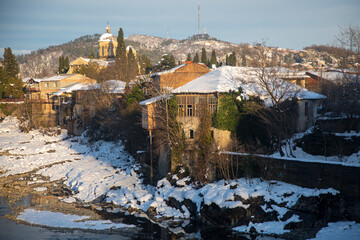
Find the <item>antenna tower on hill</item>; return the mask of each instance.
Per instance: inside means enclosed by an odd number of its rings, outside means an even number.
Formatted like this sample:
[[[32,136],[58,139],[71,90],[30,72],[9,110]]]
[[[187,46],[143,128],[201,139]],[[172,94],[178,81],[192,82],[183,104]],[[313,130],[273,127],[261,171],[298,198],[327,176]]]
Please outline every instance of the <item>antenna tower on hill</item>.
[[[200,2],[199,0],[198,7],[198,33],[200,36]]]

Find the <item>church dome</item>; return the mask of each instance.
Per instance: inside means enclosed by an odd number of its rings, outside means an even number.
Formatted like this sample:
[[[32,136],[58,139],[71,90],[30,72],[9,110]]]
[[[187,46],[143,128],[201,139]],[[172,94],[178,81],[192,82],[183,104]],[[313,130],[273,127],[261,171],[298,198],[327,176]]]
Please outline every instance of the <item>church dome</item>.
[[[115,36],[112,33],[111,35],[111,30],[109,26],[109,24],[106,28],[106,33],[102,34],[99,40],[100,41],[115,41],[117,40]]]
[[[106,33],[102,34],[99,40],[100,41],[116,41],[116,38],[113,34],[109,33]]]

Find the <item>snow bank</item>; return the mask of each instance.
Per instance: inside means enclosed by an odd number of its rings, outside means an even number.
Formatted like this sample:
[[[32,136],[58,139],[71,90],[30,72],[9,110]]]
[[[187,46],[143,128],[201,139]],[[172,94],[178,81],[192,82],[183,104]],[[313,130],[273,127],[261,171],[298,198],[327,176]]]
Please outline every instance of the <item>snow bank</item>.
[[[96,230],[116,229],[127,228],[134,228],[134,225],[129,225],[121,223],[114,223],[109,220],[85,220],[90,218],[90,216],[66,215],[68,214],[50,212],[48,211],[37,211],[33,209],[27,209],[17,217],[18,220],[22,220],[33,224],[52,227],[65,228],[89,229]]]
[[[359,239],[360,237],[360,224],[355,222],[336,222],[334,223],[330,223],[329,222],[328,227],[323,228],[319,231],[314,239],[315,240],[326,240],[330,239],[334,240],[355,239]]]

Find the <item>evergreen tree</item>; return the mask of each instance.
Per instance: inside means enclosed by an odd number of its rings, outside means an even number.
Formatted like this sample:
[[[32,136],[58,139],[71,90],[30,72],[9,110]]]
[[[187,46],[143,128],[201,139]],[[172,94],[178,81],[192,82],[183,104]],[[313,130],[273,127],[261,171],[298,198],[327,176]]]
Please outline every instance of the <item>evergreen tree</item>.
[[[199,56],[197,52],[196,53],[194,57],[193,62],[198,63],[199,63]]]
[[[22,83],[21,79],[10,77],[7,82],[4,89],[4,97],[7,98],[19,98],[23,97],[23,90]]]
[[[14,54],[12,54],[12,52],[10,48],[5,48],[4,54],[3,67],[0,67],[0,98],[19,98],[23,96],[23,88],[21,79],[18,79],[17,76],[19,72],[19,65]]]
[[[60,58],[59,56],[59,60],[58,73],[61,74],[66,74],[69,69],[69,58],[67,57],[61,56]]]
[[[186,61],[191,61],[191,55],[192,54],[188,53]]]
[[[70,64],[68,56],[67,56],[64,61],[64,67],[66,71],[65,73],[67,73],[68,69],[69,71],[69,66]]]
[[[128,76],[129,80],[131,80],[135,78],[139,73],[138,64],[132,50],[132,48],[129,48],[128,58],[127,63],[128,61]]]
[[[126,46],[125,46],[123,30],[124,29],[120,28],[118,34],[117,40],[118,44],[118,46],[116,50],[116,57],[119,58],[126,58]]]
[[[235,51],[233,51],[230,55],[228,59],[228,65],[232,66],[236,66],[236,58]]]
[[[4,92],[6,84],[7,86],[8,80],[10,78],[8,78],[5,68],[0,66],[0,98],[1,100],[4,96]]]
[[[149,58],[145,55],[141,55],[138,60],[138,61],[140,65],[140,74],[147,74],[151,72],[152,70],[152,65]]]
[[[245,55],[242,55],[242,66],[245,66],[243,67],[247,66],[246,57]]]
[[[116,50],[116,59],[115,57],[116,65],[116,79],[122,80],[127,82],[131,79],[129,79],[128,68],[127,56],[126,52],[126,48],[124,40],[124,36],[122,28],[120,28],[117,39],[118,43],[118,46]]]
[[[211,61],[210,59],[211,67],[211,69],[214,64],[217,68],[218,66],[217,59],[215,50],[213,50],[211,56]]]
[[[206,65],[209,69],[210,68],[213,66],[211,66],[211,62],[210,59],[208,59]]]
[[[175,59],[173,55],[164,54],[162,57],[162,58],[160,62],[160,71],[168,70],[176,66],[175,61]]]
[[[16,78],[19,72],[19,65],[14,54],[12,54],[11,48],[5,48],[3,57],[4,55],[3,65],[7,74],[8,77],[11,77]]]
[[[205,48],[202,48],[201,61],[202,63],[207,64],[207,59],[206,52]]]
[[[61,74],[63,70],[64,64],[64,60],[63,56],[60,56],[59,59],[58,69],[57,73]]]
[[[229,58],[227,54],[226,57],[225,65],[229,65]]]

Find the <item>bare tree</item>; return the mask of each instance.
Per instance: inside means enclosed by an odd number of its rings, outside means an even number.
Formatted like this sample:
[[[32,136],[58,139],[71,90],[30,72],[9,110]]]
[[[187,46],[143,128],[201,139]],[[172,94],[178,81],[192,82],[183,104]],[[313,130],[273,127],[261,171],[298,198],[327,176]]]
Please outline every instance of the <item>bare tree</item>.
[[[259,95],[266,96],[265,107],[258,107],[255,111],[260,118],[266,125],[269,134],[276,144],[277,148],[281,155],[284,155],[281,146],[282,140],[287,139],[290,151],[290,155],[292,155],[289,138],[295,133],[296,129],[297,108],[296,99],[301,88],[289,82],[282,79],[295,73],[294,71],[288,69],[277,67],[277,55],[276,51],[267,47],[264,42],[263,43],[255,45],[253,59],[251,63],[255,76],[251,82],[259,87]]]
[[[348,26],[341,27],[339,34],[337,37],[337,48],[335,48],[334,54],[338,60],[338,70],[341,74],[341,77],[332,82],[327,82],[323,81],[321,85],[321,91],[328,97],[325,110],[340,114],[344,114],[349,118],[360,114],[360,37],[360,26],[346,25]]]

